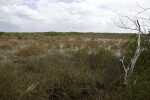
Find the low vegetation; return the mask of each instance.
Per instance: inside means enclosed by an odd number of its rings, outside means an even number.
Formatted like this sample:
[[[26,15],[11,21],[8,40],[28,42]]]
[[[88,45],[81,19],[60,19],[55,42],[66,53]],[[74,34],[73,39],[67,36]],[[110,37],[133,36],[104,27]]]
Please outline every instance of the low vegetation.
[[[128,86],[123,85],[124,79],[124,71],[119,59],[123,56],[127,57],[125,59],[126,64],[127,64],[136,48],[136,42],[133,38],[130,40],[128,35],[124,35],[114,34],[113,38],[110,37],[104,37],[111,34],[100,35],[91,33],[87,34],[80,33],[80,35],[76,35],[72,33],[66,33],[54,35],[55,33],[49,35],[49,33],[22,35],[21,34],[22,38],[18,38],[19,34],[18,33],[10,34],[9,37],[4,34],[0,35],[0,61],[0,99],[5,100],[63,100],[61,99],[68,100],[148,100],[150,97],[149,92],[150,94],[149,82],[150,84],[150,67],[150,54],[146,50],[142,53],[137,62],[135,67],[134,74],[130,81]],[[118,50],[122,50],[121,55],[117,56],[113,51],[117,51]],[[137,81],[134,85],[134,83],[137,78]],[[122,40],[118,42],[117,40]],[[134,37],[136,38],[136,34]]]

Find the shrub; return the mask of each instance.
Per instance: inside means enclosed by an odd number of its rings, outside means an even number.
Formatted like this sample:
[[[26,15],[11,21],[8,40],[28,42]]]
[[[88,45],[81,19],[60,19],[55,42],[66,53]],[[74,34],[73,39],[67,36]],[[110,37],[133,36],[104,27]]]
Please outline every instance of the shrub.
[[[103,55],[104,53],[104,55],[108,53],[108,52],[109,51],[104,48],[99,48],[98,53],[98,54]]]
[[[0,36],[5,34],[5,32],[0,32]]]
[[[76,57],[82,57],[88,54],[86,54],[86,53],[80,50],[79,50],[75,52],[74,55]]]
[[[21,36],[20,34],[17,38],[20,40],[23,38],[22,34]]]
[[[120,79],[121,75],[122,72],[121,72],[118,58],[112,55],[107,54],[109,55],[89,54],[91,55],[85,54],[87,55],[82,56],[82,53],[77,53],[77,57],[76,55],[67,56],[59,54],[55,54],[51,55],[37,59],[37,58],[28,59],[24,60],[24,63],[15,63],[17,64],[12,63],[8,68],[14,69],[11,71],[7,70],[7,67],[2,67],[6,70],[0,70],[1,76],[5,76],[6,73],[9,73],[9,78],[12,74],[13,77],[11,77],[11,81],[7,81],[8,79],[7,77],[4,82],[3,78],[0,83],[3,88],[6,92],[3,93],[4,96],[5,94],[6,99],[9,99],[9,97],[14,97],[11,99],[17,100],[18,98],[22,100],[38,100],[36,99],[43,100],[55,99],[54,100],[65,98],[63,99],[71,99],[75,100],[78,99],[82,99],[93,100],[101,98],[104,99],[111,99],[110,97],[115,93],[111,91],[113,91],[122,83]],[[6,86],[5,82],[9,82],[10,86]],[[1,94],[3,92],[2,89],[0,90]],[[2,95],[0,98],[5,99]],[[13,91],[10,92],[10,89],[13,89]],[[31,88],[35,86],[33,89]],[[28,89],[28,92],[24,92],[27,91]]]

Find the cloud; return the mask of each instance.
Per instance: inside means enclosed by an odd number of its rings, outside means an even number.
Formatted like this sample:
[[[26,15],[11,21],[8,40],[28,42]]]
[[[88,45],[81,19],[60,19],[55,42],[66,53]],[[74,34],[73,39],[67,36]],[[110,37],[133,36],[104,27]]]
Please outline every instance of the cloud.
[[[22,31],[20,32],[27,31],[58,31],[70,31],[91,32],[127,32],[127,31],[120,29],[115,25],[115,21],[117,21],[119,16],[126,15],[128,16],[136,14],[139,10],[139,8],[137,5],[136,0],[129,1],[129,0],[98,0],[70,0],[72,1],[64,0],[8,0],[2,1],[0,1],[0,31]],[[146,7],[150,6],[149,5],[150,1],[146,0],[144,0],[139,2],[140,4],[145,6]]]

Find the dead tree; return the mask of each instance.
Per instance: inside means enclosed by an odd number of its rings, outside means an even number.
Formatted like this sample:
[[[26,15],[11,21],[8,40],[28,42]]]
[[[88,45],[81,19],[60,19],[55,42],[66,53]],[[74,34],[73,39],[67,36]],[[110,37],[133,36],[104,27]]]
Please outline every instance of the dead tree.
[[[141,41],[141,33],[140,29],[141,31],[139,22],[137,19],[136,24],[137,25],[139,30],[138,37],[138,42],[136,51],[134,56],[133,59],[132,58],[129,64],[130,65],[125,66],[124,61],[124,56],[122,60],[121,58],[120,60],[123,66],[125,72],[124,77],[124,84],[127,85],[128,85],[129,81],[129,80],[131,77],[133,73],[134,68],[137,60],[141,53],[144,49],[141,49],[140,43]],[[136,79],[134,83],[135,85],[136,81]]]
[[[148,18],[141,17],[139,16],[140,14],[145,12],[146,11],[150,10],[150,8],[147,8],[139,7],[143,10],[142,11],[138,12],[137,16],[136,16],[133,18],[131,18],[127,16],[124,16],[122,17],[127,19],[127,21],[125,22],[120,19],[120,24],[115,24],[119,27],[125,29],[134,30],[138,32],[137,48],[135,52],[134,56],[131,60],[129,64],[126,66],[124,63],[124,56],[123,59],[120,59],[121,62],[125,72],[124,77],[124,84],[127,85],[129,84],[129,81],[133,73],[135,66],[136,63],[138,58],[143,50],[145,49],[143,48],[142,50],[140,45],[141,43],[141,35],[143,35],[145,43],[146,46],[148,51],[150,52],[150,39],[147,34],[149,32],[148,28],[150,28],[150,17]],[[135,80],[133,85],[135,84],[138,78],[138,75],[136,80]],[[131,24],[135,26],[134,27],[130,26]],[[130,25],[127,23],[130,22]],[[140,19],[140,23],[139,21]]]
[[[142,34],[144,38],[146,46],[149,52],[150,52],[150,39],[148,35],[146,35],[146,31],[145,27],[149,28],[147,29],[149,34],[150,34],[150,16],[148,16],[148,18],[137,16],[139,17],[137,18],[142,20],[143,27],[143,31],[141,31]],[[138,6],[142,9],[139,13],[138,11],[138,15],[139,15],[147,11],[150,11],[150,8],[146,8],[142,7],[138,4]]]
[[[120,18],[120,22],[119,24],[115,24],[119,27],[125,29],[134,30],[138,32],[140,31],[140,32],[144,39],[145,43],[145,45],[147,49],[149,52],[150,54],[150,38],[147,33],[149,33],[150,35],[150,16],[146,17],[148,18],[142,16],[143,13],[144,15],[147,10],[147,12],[150,11],[150,8],[146,8],[142,7],[139,5],[138,5],[141,9],[142,10],[138,12],[137,15],[134,16],[134,18],[132,18],[128,16],[122,16],[122,18]],[[139,26],[140,24],[140,29],[139,31],[139,27],[137,23],[137,19],[139,23],[140,22],[140,23]],[[126,19],[126,21],[122,21],[122,19]]]

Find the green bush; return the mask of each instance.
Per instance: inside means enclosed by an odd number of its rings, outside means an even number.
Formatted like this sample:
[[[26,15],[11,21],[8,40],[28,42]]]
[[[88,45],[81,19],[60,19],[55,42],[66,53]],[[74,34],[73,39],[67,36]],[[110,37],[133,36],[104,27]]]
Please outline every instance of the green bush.
[[[107,54],[108,52],[109,51],[104,48],[99,48],[98,53],[98,54],[103,55]]]
[[[5,32],[0,32],[0,36],[5,34]]]
[[[21,36],[20,34],[17,38],[20,40],[23,38],[22,34]]]

